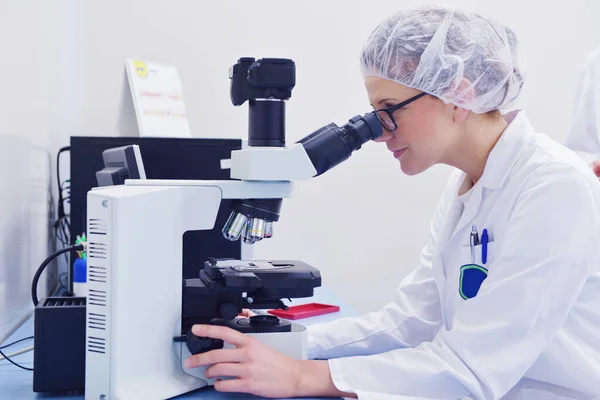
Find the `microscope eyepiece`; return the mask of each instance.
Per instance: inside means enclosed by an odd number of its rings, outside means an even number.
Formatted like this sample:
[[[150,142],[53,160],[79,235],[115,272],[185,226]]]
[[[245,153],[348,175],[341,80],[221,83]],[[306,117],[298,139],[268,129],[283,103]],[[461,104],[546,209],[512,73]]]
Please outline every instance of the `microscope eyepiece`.
[[[349,158],[353,151],[360,149],[362,145],[368,141],[376,139],[382,135],[382,127],[374,113],[368,113],[362,116],[356,116],[350,119],[348,123],[340,127],[332,123],[318,130],[297,142],[302,144],[317,172],[316,176],[320,175]]]

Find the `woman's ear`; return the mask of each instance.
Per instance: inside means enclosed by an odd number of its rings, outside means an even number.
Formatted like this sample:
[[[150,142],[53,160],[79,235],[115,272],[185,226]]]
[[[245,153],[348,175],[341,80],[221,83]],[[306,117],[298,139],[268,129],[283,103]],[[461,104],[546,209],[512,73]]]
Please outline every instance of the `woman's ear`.
[[[465,122],[469,112],[470,111],[460,106],[463,105],[469,104],[475,99],[475,91],[472,83],[467,79],[463,77],[457,86],[444,94],[446,98],[453,102],[455,104],[453,110],[453,118],[454,122]]]
[[[467,118],[469,111],[469,110],[460,107],[455,105],[453,111],[453,121],[457,123],[461,123],[465,121]]]

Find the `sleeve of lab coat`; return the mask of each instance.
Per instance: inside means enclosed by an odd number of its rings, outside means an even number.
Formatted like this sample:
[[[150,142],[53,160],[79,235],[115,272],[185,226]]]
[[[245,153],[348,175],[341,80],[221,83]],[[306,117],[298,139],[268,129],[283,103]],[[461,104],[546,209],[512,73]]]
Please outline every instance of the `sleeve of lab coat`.
[[[550,170],[534,172],[515,204],[501,246],[489,267],[489,274],[476,297],[465,301],[454,317],[451,330],[441,329],[434,339],[411,349],[398,349],[377,355],[343,358],[328,360],[334,385],[341,391],[358,393],[359,399],[378,398],[379,394],[435,399],[456,399],[471,396],[478,399],[498,399],[505,395],[522,377],[546,348],[567,317],[586,280],[599,263],[600,220],[595,199],[589,182],[571,167],[554,167]]]
[[[439,294],[431,272],[431,247],[428,245],[422,250],[420,266],[403,280],[396,291],[394,301],[387,304],[381,310],[363,315],[355,318],[342,318],[332,322],[315,325],[308,328],[308,359],[326,359],[345,356],[375,354],[402,347],[413,347],[426,340],[431,340],[439,329],[441,324],[441,315],[439,301]]]
[[[572,125],[566,141],[565,145],[576,152],[588,163],[600,159],[600,47],[588,57],[581,73],[579,80],[576,94]]]
[[[431,340],[441,327],[441,314],[439,292],[435,283],[432,271],[433,251],[438,233],[451,200],[453,188],[460,174],[455,173],[450,176],[449,183],[437,206],[431,222],[431,233],[429,242],[421,252],[419,266],[401,282],[396,291],[393,301],[384,306],[381,310],[355,318],[344,318],[328,323],[315,325],[308,328],[308,359],[326,359],[346,356],[375,354],[402,347],[414,347],[422,342]]]

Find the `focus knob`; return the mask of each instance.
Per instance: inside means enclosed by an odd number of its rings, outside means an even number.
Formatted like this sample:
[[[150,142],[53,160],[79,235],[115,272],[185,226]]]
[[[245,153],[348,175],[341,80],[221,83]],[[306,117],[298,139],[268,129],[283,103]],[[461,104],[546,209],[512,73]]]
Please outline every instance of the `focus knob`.
[[[230,303],[222,303],[219,308],[219,312],[222,318],[226,320],[231,320],[235,318],[238,314],[238,309],[234,304]]]

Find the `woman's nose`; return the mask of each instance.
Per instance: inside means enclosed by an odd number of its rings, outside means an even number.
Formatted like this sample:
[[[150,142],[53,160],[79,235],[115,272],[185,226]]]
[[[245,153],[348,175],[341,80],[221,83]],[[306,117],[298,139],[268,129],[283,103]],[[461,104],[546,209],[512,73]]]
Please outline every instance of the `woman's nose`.
[[[376,142],[385,142],[389,140],[393,137],[393,133],[392,133],[384,128],[383,130],[383,134],[381,136],[374,140]]]

